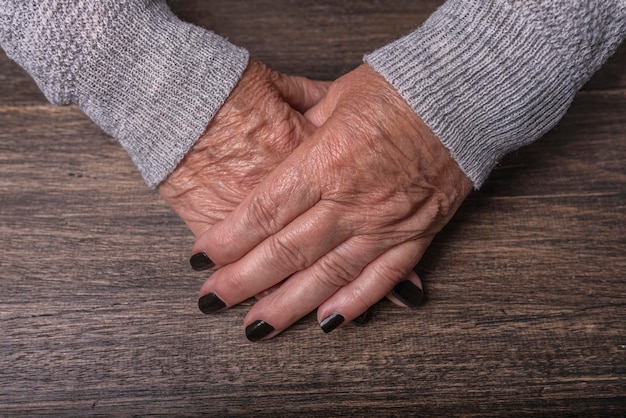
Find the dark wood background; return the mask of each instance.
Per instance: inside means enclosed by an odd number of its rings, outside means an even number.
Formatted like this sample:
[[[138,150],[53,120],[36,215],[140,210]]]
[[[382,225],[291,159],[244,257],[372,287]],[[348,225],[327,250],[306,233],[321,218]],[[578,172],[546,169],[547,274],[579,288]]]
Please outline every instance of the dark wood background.
[[[626,55],[623,46],[577,97],[566,118],[542,140],[505,158],[481,190],[472,194],[448,227],[438,236],[418,269],[425,281],[427,302],[415,311],[402,310],[384,301],[375,306],[365,327],[347,327],[324,336],[311,315],[271,342],[248,343],[241,322],[250,302],[217,316],[205,316],[197,310],[197,292],[205,276],[190,271],[187,261],[194,237],[156,194],[148,190],[122,149],[75,108],[50,106],[26,74],[1,54],[0,68],[0,415],[138,415],[161,414],[223,416],[387,416],[626,415]],[[363,54],[411,30],[435,9],[440,1],[318,1],[311,4],[293,0],[233,1],[175,0],[170,4],[181,17],[219,31],[277,70],[331,80],[359,65]]]

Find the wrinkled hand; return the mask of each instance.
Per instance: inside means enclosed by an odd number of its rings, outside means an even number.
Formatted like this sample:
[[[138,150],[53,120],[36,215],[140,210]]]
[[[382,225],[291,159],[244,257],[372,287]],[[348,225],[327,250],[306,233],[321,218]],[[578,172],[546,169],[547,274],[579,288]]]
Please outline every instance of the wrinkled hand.
[[[160,194],[187,224],[196,236],[202,233],[233,210],[263,178],[293,151],[316,128],[303,117],[302,113],[319,101],[328,88],[328,82],[316,82],[300,77],[293,77],[272,71],[258,61],[252,60],[230,96],[210,123],[206,131],[188,153],[176,169],[159,187]]]
[[[333,83],[325,98],[305,114],[319,129],[280,164],[232,213],[201,236],[194,247],[194,252],[203,251],[221,268],[202,285],[201,294],[222,301],[227,306],[232,306],[288,278],[275,292],[256,303],[244,320],[248,339],[272,338],[318,306],[317,316],[325,331],[352,320],[391,291],[404,277],[412,277],[411,272],[437,232],[448,222],[471,189],[471,184],[445,148],[390,85],[370,67],[363,65]]]

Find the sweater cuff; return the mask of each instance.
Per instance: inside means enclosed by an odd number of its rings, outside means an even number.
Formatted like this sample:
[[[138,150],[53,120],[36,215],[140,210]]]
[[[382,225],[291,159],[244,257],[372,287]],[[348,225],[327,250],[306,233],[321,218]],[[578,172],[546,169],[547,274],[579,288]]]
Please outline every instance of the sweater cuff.
[[[210,31],[181,21],[172,13],[164,2],[131,2],[111,23],[102,36],[103,42],[81,62],[75,86],[74,99],[80,109],[109,134],[117,139],[126,150],[150,188],[154,188],[170,174],[203,132],[237,83],[248,64],[248,53]]]
[[[364,60],[392,84],[446,147],[476,188],[480,187],[498,161],[508,152],[537,139],[554,126],[570,105],[580,83],[572,78],[572,70],[541,32],[533,28],[523,10],[512,2],[494,1],[462,1],[450,0],[441,7],[416,31],[366,56]]]

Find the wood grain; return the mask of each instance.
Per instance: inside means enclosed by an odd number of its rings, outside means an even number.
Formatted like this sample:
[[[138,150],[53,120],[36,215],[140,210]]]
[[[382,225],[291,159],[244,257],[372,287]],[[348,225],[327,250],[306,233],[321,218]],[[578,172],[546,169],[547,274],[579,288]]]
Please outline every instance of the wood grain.
[[[578,96],[564,120],[543,139],[508,156],[492,174],[484,188],[470,196],[448,227],[439,235],[418,267],[427,289],[427,303],[410,312],[383,301],[373,308],[365,327],[348,327],[324,336],[311,314],[272,342],[253,344],[246,341],[241,323],[251,301],[217,316],[203,316],[196,308],[197,291],[204,278],[186,265],[193,236],[156,194],[148,191],[123,150],[75,108],[49,106],[32,81],[2,54],[0,60],[0,415],[126,416],[135,415],[278,416],[624,416],[626,412],[626,102],[626,50],[623,46]],[[441,2],[321,1],[311,5],[289,0],[251,2],[172,0],[173,9],[185,19],[218,30],[276,69],[331,80],[359,64],[362,54],[400,35],[424,20]]]

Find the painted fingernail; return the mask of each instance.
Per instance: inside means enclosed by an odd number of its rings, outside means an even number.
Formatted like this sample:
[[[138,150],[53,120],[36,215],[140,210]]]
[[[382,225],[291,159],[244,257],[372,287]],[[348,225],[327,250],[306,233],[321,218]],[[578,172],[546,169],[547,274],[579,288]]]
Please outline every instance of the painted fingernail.
[[[423,291],[408,279],[397,284],[392,291],[392,295],[394,296],[409,308],[414,308],[418,306],[421,302],[423,297]]]
[[[247,326],[245,332],[248,339],[253,342],[259,341],[268,335],[275,330],[271,325],[262,320],[258,320]]]
[[[215,266],[212,260],[208,257],[206,253],[200,252],[193,255],[189,260],[192,268],[196,271],[202,271],[207,270]]]
[[[333,313],[325,318],[320,322],[320,326],[325,333],[329,333],[335,329],[344,322],[345,318],[341,315],[336,313]]]
[[[226,307],[226,304],[214,293],[210,293],[203,296],[199,299],[198,304],[199,308],[203,313],[208,314],[214,313]]]
[[[364,312],[356,318],[351,321],[354,324],[358,326],[363,325],[366,321],[368,313],[368,311],[366,311]]]

